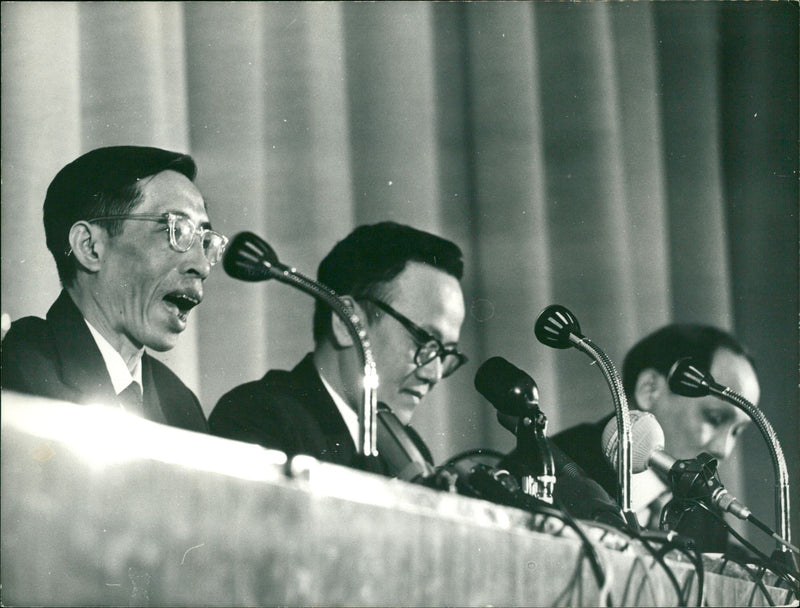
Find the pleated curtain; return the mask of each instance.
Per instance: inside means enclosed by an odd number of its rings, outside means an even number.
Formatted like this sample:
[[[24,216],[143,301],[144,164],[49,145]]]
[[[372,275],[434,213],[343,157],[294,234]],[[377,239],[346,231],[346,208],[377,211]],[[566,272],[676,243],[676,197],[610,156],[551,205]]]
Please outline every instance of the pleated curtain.
[[[2,311],[7,320],[45,312],[60,290],[54,265],[45,247],[40,209],[48,183],[63,165],[96,146],[123,144],[153,145],[193,154],[213,225],[230,236],[247,229],[264,236],[285,263],[312,277],[322,256],[356,225],[392,219],[454,239],[465,250],[467,316],[461,339],[470,364],[434,391],[412,421],[441,461],[470,448],[510,449],[515,439],[495,422],[494,410],[472,387],[475,370],[490,356],[501,355],[535,377],[551,434],[576,423],[596,420],[614,409],[601,371],[578,351],[554,351],[536,342],[532,326],[545,305],[563,303],[579,318],[583,331],[620,366],[626,350],[647,333],[672,320],[710,323],[734,331],[755,353],[762,385],[762,409],[778,431],[795,482],[798,478],[798,18],[797,3],[304,2],[3,2],[2,7]],[[216,268],[206,284],[206,297],[176,348],[162,357],[198,394],[208,414],[222,393],[273,368],[290,368],[312,347],[310,298],[279,283],[239,283]],[[773,472],[763,440],[753,428],[723,473],[723,481],[771,523]]]

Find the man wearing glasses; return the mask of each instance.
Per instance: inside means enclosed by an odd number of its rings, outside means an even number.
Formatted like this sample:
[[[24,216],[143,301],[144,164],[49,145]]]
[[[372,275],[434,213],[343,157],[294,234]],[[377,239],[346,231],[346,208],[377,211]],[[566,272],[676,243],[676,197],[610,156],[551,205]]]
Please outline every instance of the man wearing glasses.
[[[453,242],[393,221],[359,227],[337,244],[319,265],[317,278],[348,302],[366,325],[379,377],[378,400],[390,408],[415,449],[430,463],[430,452],[409,424],[414,410],[439,381],[455,372],[467,359],[456,348],[465,314],[464,300],[460,282],[463,271],[462,252]],[[317,301],[313,323],[314,350],[291,371],[270,370],[262,379],[239,386],[222,397],[209,418],[212,433],[285,451],[289,456],[304,454],[345,466],[360,466],[356,457],[358,422],[356,413],[363,397],[362,366],[347,328],[326,304]],[[377,472],[391,474],[398,467],[384,461]],[[381,428],[378,429],[378,448],[381,453]]]
[[[195,162],[187,155],[147,147],[121,146],[95,149],[64,167],[49,185],[43,208],[47,246],[54,257],[63,290],[45,318],[27,317],[13,323],[2,343],[2,388],[84,404],[107,404],[160,423],[201,432],[208,431],[205,417],[196,396],[166,366],[146,354],[145,347],[158,351],[170,350],[186,327],[188,315],[203,300],[203,283],[223,252],[228,239],[211,229],[203,197],[193,183],[196,172]]]

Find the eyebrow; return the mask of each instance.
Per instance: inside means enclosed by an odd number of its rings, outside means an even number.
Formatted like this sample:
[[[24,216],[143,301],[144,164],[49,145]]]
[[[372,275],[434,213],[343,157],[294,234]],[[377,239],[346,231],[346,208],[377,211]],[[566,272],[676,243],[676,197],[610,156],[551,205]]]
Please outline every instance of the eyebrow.
[[[178,210],[172,209],[174,210],[168,210],[163,213],[170,213],[181,216],[185,217],[191,220],[192,222],[197,223],[193,218],[184,211]],[[199,224],[199,227],[204,228],[208,228],[208,229],[212,228],[212,223],[211,225],[209,218],[203,222]]]

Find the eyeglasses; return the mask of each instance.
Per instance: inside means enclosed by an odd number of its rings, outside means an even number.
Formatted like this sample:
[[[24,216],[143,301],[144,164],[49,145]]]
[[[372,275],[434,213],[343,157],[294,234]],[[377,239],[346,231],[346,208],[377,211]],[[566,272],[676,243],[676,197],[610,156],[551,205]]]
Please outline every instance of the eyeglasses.
[[[418,346],[414,359],[416,366],[423,367],[438,357],[442,363],[442,379],[450,376],[469,360],[467,356],[458,351],[456,347],[444,346],[441,341],[424,329],[420,327],[388,304],[379,300],[370,298],[362,298],[363,301],[370,302],[402,324],[412,337]]]
[[[138,214],[116,215],[94,218],[86,221],[93,222],[123,220],[153,221],[167,224],[169,231],[169,239],[172,249],[181,253],[187,252],[194,245],[196,237],[199,237],[205,257],[212,266],[219,262],[229,241],[227,237],[213,230],[203,227],[198,227],[191,219],[184,215],[168,212],[161,215],[149,214]]]

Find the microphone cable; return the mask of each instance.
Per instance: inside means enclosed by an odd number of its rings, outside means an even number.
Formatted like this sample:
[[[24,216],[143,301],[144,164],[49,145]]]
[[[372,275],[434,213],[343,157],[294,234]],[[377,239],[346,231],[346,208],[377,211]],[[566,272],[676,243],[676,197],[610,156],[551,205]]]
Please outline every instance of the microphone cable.
[[[553,517],[563,522],[575,532],[581,541],[584,553],[588,559],[599,589],[600,597],[603,601],[605,606],[610,607],[614,605],[610,590],[612,579],[606,572],[601,562],[595,546],[577,521],[562,504],[559,498],[554,496],[554,503],[557,509],[543,504],[535,504],[536,512]]]
[[[688,606],[688,602],[674,572],[667,564],[662,553],[654,548],[649,541],[654,538],[648,539],[645,531],[636,531],[626,527],[625,532],[629,534],[634,539],[638,540],[645,549],[662,568],[666,574],[676,593],[679,606]],[[703,587],[701,583],[700,588],[700,599],[698,606],[702,606]],[[704,575],[700,575],[696,568],[696,573],[700,582],[703,583]],[[672,541],[666,540],[667,544]]]
[[[685,499],[686,503],[697,506],[709,513],[721,523],[730,534],[752,553],[759,563],[757,565],[772,572],[788,586],[788,590],[794,595],[796,599],[800,599],[800,583],[796,573],[789,572],[779,563],[772,559],[738,533],[723,517],[712,509],[701,500],[693,499]],[[771,605],[775,605],[760,578],[757,583],[762,591],[767,597]],[[727,559],[745,568],[751,576],[755,580],[747,565],[738,560],[726,555]]]

